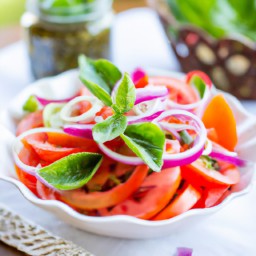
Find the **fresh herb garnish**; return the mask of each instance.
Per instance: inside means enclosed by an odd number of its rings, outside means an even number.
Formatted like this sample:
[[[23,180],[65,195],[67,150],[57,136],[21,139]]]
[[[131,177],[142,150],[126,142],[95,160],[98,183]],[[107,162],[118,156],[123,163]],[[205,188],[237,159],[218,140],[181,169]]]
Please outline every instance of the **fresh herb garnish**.
[[[106,60],[97,60],[95,61],[83,55],[79,57],[80,75],[81,80],[86,86],[90,91],[95,96],[105,104],[105,105],[110,106],[112,105],[112,100],[110,94],[115,84],[121,79],[122,75],[118,68],[116,67],[110,62]]]
[[[112,140],[120,136],[120,134],[124,133],[125,130],[127,126],[127,117],[123,115],[115,115],[106,119],[106,120],[95,125],[94,124],[93,131],[93,137],[96,142],[101,143]]]
[[[95,153],[90,153],[85,152],[79,153],[69,155],[49,165],[38,170],[38,175],[42,178],[48,183],[55,188],[61,190],[71,190],[75,189],[80,188],[86,184],[93,176],[99,167],[103,159],[102,155]]]
[[[157,125],[150,123],[141,123],[137,124],[129,125],[126,130],[125,133],[120,135],[130,149],[138,156],[154,171],[159,172],[161,169],[163,162],[162,158],[164,145],[165,141],[165,136],[161,129]]]
[[[33,95],[31,95],[24,104],[23,106],[23,110],[28,112],[32,112],[30,113],[37,111],[39,108],[39,104],[35,96]]]
[[[133,108],[136,98],[136,90],[133,82],[127,73],[125,73],[121,80],[121,73],[111,62],[100,60],[94,61],[84,56],[79,57],[80,71],[80,77],[85,86],[98,98],[106,105],[112,107],[115,113],[116,114],[102,122],[95,125],[93,129],[93,137],[96,142],[103,143],[114,139],[120,136],[129,148],[149,166],[153,171],[160,171],[163,163],[162,157],[164,148],[165,136],[162,130],[156,125],[149,123],[143,123],[131,125],[127,125],[127,119],[125,114]],[[119,80],[119,83],[112,97],[110,95],[115,85]]]
[[[113,103],[112,107],[116,113],[122,114],[127,112],[131,110],[133,108],[135,100],[136,100],[136,94],[135,87],[131,79],[127,73],[125,73],[123,78],[119,85],[113,98]]]

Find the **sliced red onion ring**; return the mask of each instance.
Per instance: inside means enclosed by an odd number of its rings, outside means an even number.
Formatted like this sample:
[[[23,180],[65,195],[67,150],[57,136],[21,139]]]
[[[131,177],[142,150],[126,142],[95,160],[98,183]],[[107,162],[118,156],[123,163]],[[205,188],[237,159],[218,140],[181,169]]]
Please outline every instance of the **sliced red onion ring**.
[[[16,164],[20,169],[29,174],[35,176],[38,169],[40,169],[40,166],[30,166],[23,163],[18,156],[20,152],[24,145],[23,146],[22,139],[28,136],[33,134],[42,133],[52,132],[57,133],[64,133],[63,131],[59,129],[49,128],[36,128],[27,131],[15,138],[12,150],[13,152],[14,160]]]
[[[203,152],[203,155],[209,155],[212,151],[212,146],[213,148],[212,143],[207,137],[206,144],[206,146]]]
[[[152,100],[158,98],[162,98],[168,96],[168,89],[164,86],[154,86],[150,85],[143,88],[136,89],[136,98],[135,105],[139,104],[139,103]]]
[[[237,166],[242,167],[246,166],[249,163],[245,160],[241,159],[238,157],[227,155],[226,155],[223,153],[218,152],[214,151],[212,151],[209,155],[210,157],[218,159],[232,164]]]
[[[186,151],[176,154],[170,154],[164,153],[163,157],[164,163],[163,168],[167,168],[172,167],[186,165],[192,163],[202,155],[207,138],[207,132],[204,125],[200,119],[198,117],[191,113],[183,110],[170,110],[164,112],[157,118],[153,121],[155,123],[159,125],[160,122],[164,119],[171,116],[182,119],[183,120],[189,121],[191,125],[193,125],[194,129],[197,133],[197,137],[198,139],[193,143],[193,147],[189,149]]]
[[[76,95],[68,98],[56,100],[54,99],[46,99],[36,95],[35,96],[38,101],[41,105],[45,106],[51,103],[65,103],[70,101],[79,95],[77,93]]]
[[[192,256],[193,250],[190,248],[181,247],[177,248],[177,254],[175,255],[180,256]]]
[[[218,144],[214,142],[212,142],[212,150],[210,154],[209,155],[210,157],[218,159],[235,165],[241,167],[243,167],[249,163],[248,161],[241,159],[238,157],[236,152],[233,152],[229,151],[223,147]]]
[[[118,162],[119,162],[130,165],[139,165],[144,164],[143,160],[140,158],[139,157],[125,156],[115,152],[110,149],[103,144],[98,144],[98,145],[102,152],[108,156],[110,158]]]
[[[163,113],[163,110],[159,111],[151,115],[147,116],[131,116],[133,117],[128,116],[128,124],[130,125],[135,123],[146,122],[150,122],[154,120],[156,118]]]
[[[60,118],[67,122],[77,122],[81,121],[85,122],[89,122],[93,121],[95,116],[97,112],[99,112],[102,108],[104,106],[102,102],[97,99],[96,97],[90,96],[80,96],[75,98],[66,104],[62,109],[60,113]],[[72,117],[71,115],[72,111],[72,107],[76,104],[83,101],[87,101],[90,102],[92,106],[89,110],[82,114],[81,115]]]
[[[64,132],[70,135],[77,136],[77,137],[81,137],[89,139],[93,139],[92,130],[92,129],[94,125],[92,124],[78,124],[74,125],[65,125],[64,128]]]
[[[138,82],[139,80],[148,75],[146,73],[142,68],[138,68],[136,69],[132,72],[131,77],[134,83]]]
[[[159,125],[165,130],[174,130],[178,132],[184,130],[196,130],[194,126],[185,124],[168,123],[166,123],[168,122],[159,122]]]
[[[153,120],[159,116],[165,109],[165,104],[159,99],[157,99],[155,100],[141,103],[133,107],[134,112],[138,115],[134,116],[127,116],[128,124],[138,123],[143,121],[144,123],[145,121],[149,122]],[[141,107],[142,109],[145,105],[145,111],[142,110]]]

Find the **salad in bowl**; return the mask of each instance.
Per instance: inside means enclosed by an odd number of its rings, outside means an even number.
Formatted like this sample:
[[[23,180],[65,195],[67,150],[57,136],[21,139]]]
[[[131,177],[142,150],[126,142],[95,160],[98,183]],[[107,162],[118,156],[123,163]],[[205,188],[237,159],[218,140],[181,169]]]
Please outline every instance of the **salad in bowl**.
[[[81,55],[79,62],[81,71],[69,71],[57,77],[41,80],[20,95],[1,116],[1,121],[10,129],[15,130],[16,137],[11,140],[11,148],[17,180],[9,177],[5,179],[14,181],[28,199],[41,207],[54,212],[63,219],[80,228],[100,234],[134,238],[150,237],[168,234],[180,225],[213,213],[231,199],[248,191],[253,176],[253,166],[246,152],[256,145],[248,145],[250,125],[240,128],[237,122],[243,119],[253,122],[233,97],[216,91],[209,77],[201,71],[194,71],[184,75],[160,71],[145,71],[139,68],[130,74],[121,72],[114,64],[106,60],[93,60]]]

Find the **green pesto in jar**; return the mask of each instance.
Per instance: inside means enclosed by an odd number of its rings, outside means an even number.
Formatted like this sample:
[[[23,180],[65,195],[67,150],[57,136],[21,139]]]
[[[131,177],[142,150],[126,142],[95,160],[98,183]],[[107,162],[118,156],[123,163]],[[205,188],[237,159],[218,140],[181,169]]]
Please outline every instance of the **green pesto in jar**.
[[[83,1],[83,4],[77,4],[78,0],[73,0],[73,6],[55,7],[54,5],[46,7],[41,3],[45,1],[37,1],[38,11],[33,13],[29,11],[22,16],[22,25],[24,26],[32,73],[35,78],[40,78],[55,75],[78,66],[77,59],[80,54],[85,54],[92,58],[105,58],[109,59],[110,55],[109,43],[110,37],[110,31],[113,15],[111,7],[112,0],[95,0]],[[52,0],[53,3],[63,4],[68,0]]]

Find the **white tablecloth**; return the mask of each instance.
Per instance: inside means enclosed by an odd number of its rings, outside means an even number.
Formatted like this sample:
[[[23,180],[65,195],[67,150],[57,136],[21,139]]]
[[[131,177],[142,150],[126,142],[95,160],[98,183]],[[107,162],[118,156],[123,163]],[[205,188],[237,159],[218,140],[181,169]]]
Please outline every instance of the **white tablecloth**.
[[[0,181],[0,202],[5,204],[15,211],[49,230],[86,248],[97,256],[169,256],[173,255],[176,247],[182,246],[194,248],[194,256],[247,256],[256,255],[256,187],[246,196],[239,198],[232,202],[224,209],[189,230],[185,233],[176,233],[169,236],[156,239],[146,240],[129,240],[112,238],[95,235],[78,230],[66,224],[59,220],[54,216],[34,206],[25,200],[15,187],[5,182]],[[135,67],[142,66],[161,68],[172,70],[179,70],[178,64],[173,54],[168,47],[167,42],[158,20],[154,13],[147,9],[136,9],[124,13],[117,16],[115,28],[114,26],[112,45],[114,62],[124,70],[130,70]],[[26,86],[31,79],[29,73],[28,63],[23,43],[18,43],[0,51],[0,108],[4,107],[10,99]],[[250,112],[256,113],[256,102],[242,102]]]

